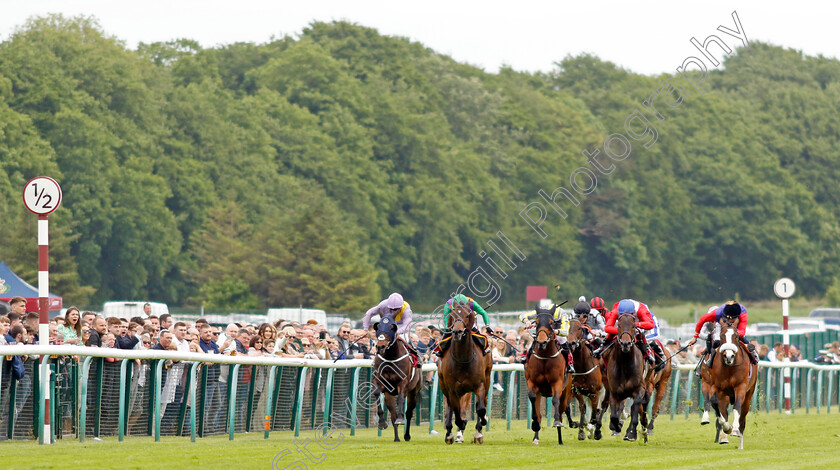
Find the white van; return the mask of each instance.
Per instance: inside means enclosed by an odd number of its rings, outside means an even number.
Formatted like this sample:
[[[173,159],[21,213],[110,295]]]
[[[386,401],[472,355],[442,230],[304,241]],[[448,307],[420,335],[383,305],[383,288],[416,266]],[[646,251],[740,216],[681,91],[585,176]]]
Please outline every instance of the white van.
[[[141,301],[112,301],[104,303],[102,313],[105,318],[112,317],[118,317],[128,319],[135,317],[148,318],[144,311],[144,305],[148,303],[151,307],[151,314],[159,318],[161,315],[169,313],[168,307],[165,303]]]
[[[325,310],[314,309],[294,308],[269,308],[267,312],[268,322],[273,323],[280,319],[292,322],[295,321],[302,324],[307,322],[308,320],[313,319],[321,325],[327,325],[327,318]]]

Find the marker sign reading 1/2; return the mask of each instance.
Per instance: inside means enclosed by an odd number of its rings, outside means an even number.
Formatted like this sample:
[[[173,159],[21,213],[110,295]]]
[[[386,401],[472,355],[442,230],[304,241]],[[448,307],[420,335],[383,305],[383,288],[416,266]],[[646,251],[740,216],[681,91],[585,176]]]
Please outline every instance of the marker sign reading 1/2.
[[[23,193],[23,199],[27,209],[36,214],[41,215],[46,215],[51,213],[57,209],[61,203],[62,195],[61,189],[59,185],[54,179],[47,177],[36,177],[31,180],[25,185]]]

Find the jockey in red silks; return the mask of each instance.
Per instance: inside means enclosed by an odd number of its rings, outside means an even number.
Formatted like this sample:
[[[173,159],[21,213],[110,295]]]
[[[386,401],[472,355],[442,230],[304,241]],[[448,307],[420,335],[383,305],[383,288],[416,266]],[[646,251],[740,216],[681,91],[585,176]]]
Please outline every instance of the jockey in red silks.
[[[618,331],[615,325],[619,316],[625,314],[634,314],[637,319],[637,325],[638,330],[654,330],[656,326],[649,308],[644,303],[631,299],[624,299],[614,304],[611,310],[607,313],[605,331],[608,335],[604,346],[593,352],[594,357],[599,357],[607,347],[611,346],[616,338]],[[657,361],[647,341],[641,332],[637,332],[636,344],[642,352],[646,360],[652,365],[659,365],[663,360]]]
[[[740,341],[745,344],[750,353],[749,355],[750,361],[754,364],[758,363],[754,345],[750,344],[745,335],[748,321],[747,309],[733,299],[720,306],[716,309],[700,317],[695,329],[695,334],[688,344],[691,345],[695,344],[705,323],[710,322],[714,322],[713,342],[707,349],[710,353],[706,365],[710,367],[714,358],[717,348],[721,345],[720,336],[720,320],[725,317],[731,320],[739,319],[737,328]]]

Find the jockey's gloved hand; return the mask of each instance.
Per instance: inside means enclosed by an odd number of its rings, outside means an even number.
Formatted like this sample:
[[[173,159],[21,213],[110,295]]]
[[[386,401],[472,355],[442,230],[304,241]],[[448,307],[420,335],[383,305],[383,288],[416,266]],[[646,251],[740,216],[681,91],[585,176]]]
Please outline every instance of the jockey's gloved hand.
[[[492,327],[488,325],[486,326],[485,327],[485,331],[488,335],[493,336],[494,332]]]
[[[694,345],[697,341],[697,337],[694,337],[687,342],[688,346]]]

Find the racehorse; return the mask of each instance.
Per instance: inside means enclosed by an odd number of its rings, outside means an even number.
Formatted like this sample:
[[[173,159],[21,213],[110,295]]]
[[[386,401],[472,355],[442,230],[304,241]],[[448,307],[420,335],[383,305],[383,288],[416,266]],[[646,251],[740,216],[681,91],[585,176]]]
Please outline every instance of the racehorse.
[[[577,398],[580,417],[578,439],[583,441],[586,437],[584,430],[586,414],[585,398],[589,400],[590,420],[586,427],[589,431],[589,437],[593,438],[593,430],[595,440],[601,440],[602,411],[601,404],[605,395],[599,361],[594,358],[586,340],[589,327],[577,319],[570,321],[569,333],[567,339],[578,372],[572,374],[572,389],[573,397]]]
[[[646,409],[650,398],[654,397],[654,403],[647,427],[642,431],[648,435],[653,434],[654,422],[659,413],[662,400],[665,396],[667,387],[672,373],[672,365],[671,360],[673,356],[664,349],[662,350],[667,353],[664,367],[658,371],[654,368],[649,368],[646,378],[647,385],[646,398],[642,406]]]
[[[474,443],[483,444],[482,427],[487,425],[486,412],[487,395],[491,381],[492,357],[490,351],[486,353],[472,338],[472,329],[476,321],[475,312],[464,305],[455,303],[450,314],[448,327],[452,329],[451,343],[438,364],[440,389],[446,400],[446,412],[445,427],[447,431],[445,438],[446,444],[463,443],[463,432],[466,426],[466,413],[471,401],[471,392],[477,397],[475,403],[477,419]],[[458,429],[457,436],[452,437],[452,419],[454,413]]]
[[[532,406],[532,423],[531,427],[534,432],[533,444],[538,445],[541,416],[541,397],[552,397],[554,416],[553,426],[557,429],[558,441],[562,446],[562,413],[567,407],[571,399],[571,379],[566,375],[567,361],[561,354],[560,348],[556,340],[554,313],[557,308],[556,304],[552,309],[537,309],[536,323],[537,327],[533,351],[528,358],[525,368],[525,375],[528,391],[528,396]]]
[[[379,403],[379,397],[380,393],[385,393],[385,404],[390,412],[391,420],[394,430],[394,442],[400,442],[398,431],[399,425],[405,425],[404,439],[409,442],[411,438],[410,431],[411,421],[422,387],[422,374],[414,365],[408,349],[404,342],[397,334],[398,328],[392,317],[385,315],[374,327],[377,337],[377,352],[373,363],[374,403]],[[379,420],[379,429],[386,429],[388,425],[381,406],[377,406],[377,413]],[[407,397],[407,406],[404,404]],[[405,408],[405,416],[402,415]]]
[[[618,332],[616,341],[604,357],[604,361],[606,365],[607,387],[611,412],[610,421],[610,429],[615,436],[621,432],[620,415],[623,410],[624,399],[633,398],[630,416],[631,420],[623,440],[635,441],[637,436],[637,427],[641,413],[641,422],[643,429],[647,429],[647,418],[646,411],[642,404],[647,400],[647,390],[645,378],[646,363],[640,350],[636,345],[637,331],[636,325],[637,319],[633,313],[620,314],[616,322]],[[643,432],[645,442],[647,442],[647,433]]]
[[[737,329],[737,320],[731,321],[722,317],[721,322],[721,344],[711,366],[710,375],[710,401],[716,415],[718,424],[722,427],[724,433],[719,440],[722,445],[728,443],[727,433],[739,437],[739,449],[743,449],[743,434],[746,424],[746,417],[750,409],[751,401],[757,382],[758,367],[750,362],[747,351],[740,341]],[[728,424],[728,407],[731,401],[733,408],[733,425]]]

